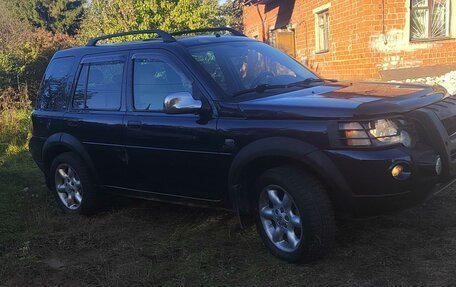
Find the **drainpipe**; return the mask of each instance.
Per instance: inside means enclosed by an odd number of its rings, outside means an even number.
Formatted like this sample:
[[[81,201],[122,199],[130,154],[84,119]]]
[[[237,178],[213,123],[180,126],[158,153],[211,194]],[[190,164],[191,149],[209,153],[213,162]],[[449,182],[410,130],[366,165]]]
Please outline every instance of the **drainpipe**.
[[[259,8],[259,4],[257,3],[255,4],[257,11],[257,12],[260,18],[262,31],[262,41],[265,42],[266,42],[265,30],[264,25],[264,20],[262,16]]]

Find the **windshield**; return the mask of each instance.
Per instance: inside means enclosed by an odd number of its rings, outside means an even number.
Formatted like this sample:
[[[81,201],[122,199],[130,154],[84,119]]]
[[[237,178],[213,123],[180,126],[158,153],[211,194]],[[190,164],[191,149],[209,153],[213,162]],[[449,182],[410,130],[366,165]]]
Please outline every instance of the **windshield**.
[[[233,96],[247,90],[266,85],[277,86],[285,86],[294,83],[311,79],[318,79],[318,77],[296,61],[280,51],[264,43],[251,41],[253,42],[230,42],[191,47],[189,50],[191,54],[204,68],[227,95]]]

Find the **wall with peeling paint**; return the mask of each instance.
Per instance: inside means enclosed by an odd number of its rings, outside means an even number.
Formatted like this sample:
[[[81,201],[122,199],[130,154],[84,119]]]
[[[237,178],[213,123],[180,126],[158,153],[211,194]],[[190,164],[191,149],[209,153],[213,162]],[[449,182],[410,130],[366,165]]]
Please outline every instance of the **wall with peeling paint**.
[[[380,79],[385,71],[401,69],[405,71],[411,71],[415,68],[438,65],[456,64],[456,39],[451,39],[438,41],[420,42],[410,42],[410,4],[409,0],[378,0],[335,0],[331,1],[317,0],[295,0],[294,5],[290,5],[289,0],[275,1],[257,6],[245,6],[244,11],[245,34],[268,42],[268,33],[270,29],[287,27],[295,31],[296,49],[296,58],[320,74],[325,77],[343,79]],[[326,53],[319,54],[315,52],[315,20],[313,10],[330,2],[329,14],[330,12],[329,36],[330,50]],[[451,33],[452,38],[456,38],[456,0],[450,0],[452,9]],[[285,1],[292,10],[285,13],[283,8]],[[289,16],[288,22],[284,24],[283,13]]]

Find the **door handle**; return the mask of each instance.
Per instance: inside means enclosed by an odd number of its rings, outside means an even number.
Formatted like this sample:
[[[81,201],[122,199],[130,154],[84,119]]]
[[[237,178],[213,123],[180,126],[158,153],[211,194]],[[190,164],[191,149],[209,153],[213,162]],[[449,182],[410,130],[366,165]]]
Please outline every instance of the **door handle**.
[[[128,121],[127,123],[127,127],[130,128],[136,129],[140,129],[142,125],[142,122],[140,121]]]

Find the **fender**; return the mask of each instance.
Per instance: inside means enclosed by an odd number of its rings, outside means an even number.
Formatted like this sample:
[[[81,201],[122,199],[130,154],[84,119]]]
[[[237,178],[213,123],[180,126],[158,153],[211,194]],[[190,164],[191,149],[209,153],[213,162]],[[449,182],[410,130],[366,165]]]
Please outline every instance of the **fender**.
[[[90,171],[90,172],[94,177],[94,179],[97,184],[100,183],[98,175],[96,171],[95,166],[88,153],[81,142],[78,139],[71,135],[66,133],[56,133],[51,136],[44,142],[42,153],[44,162],[47,162],[47,157],[50,150],[54,147],[58,146],[62,146],[70,150],[82,158],[82,159],[86,164]]]
[[[241,176],[243,168],[244,168],[254,160],[264,156],[282,156],[297,159],[301,158],[310,153],[319,149],[303,141],[291,138],[281,137],[271,137],[269,138],[264,138],[253,142],[242,148],[240,152],[237,153],[231,164],[228,177],[230,186],[238,182]]]
[[[309,143],[297,139],[282,137],[271,137],[258,140],[247,145],[235,156],[230,167],[228,181],[229,187],[229,197],[232,203],[234,209],[237,213],[241,221],[241,226],[246,221],[242,218],[246,215],[250,215],[250,207],[248,204],[248,192],[242,189],[242,175],[248,165],[258,158],[269,156],[278,156],[288,158],[301,163],[312,172],[318,175],[320,179],[334,191],[330,196],[337,200],[346,200],[351,192],[348,184],[345,179],[334,164],[325,154],[325,153]]]

